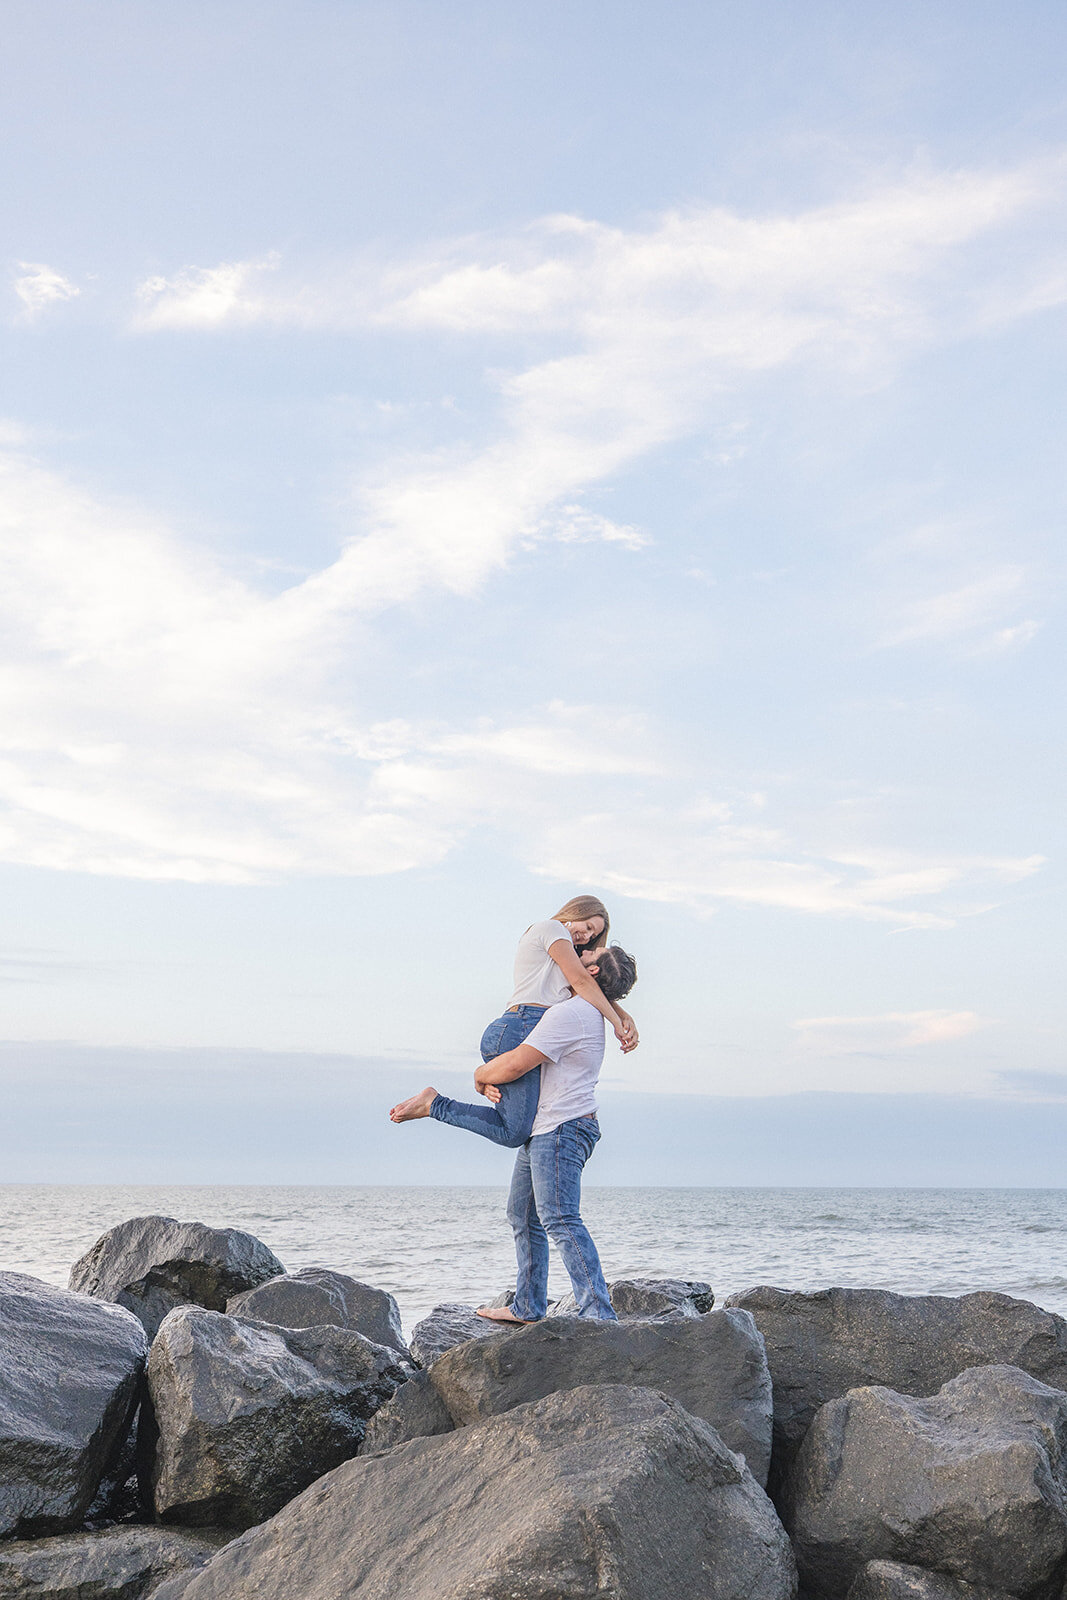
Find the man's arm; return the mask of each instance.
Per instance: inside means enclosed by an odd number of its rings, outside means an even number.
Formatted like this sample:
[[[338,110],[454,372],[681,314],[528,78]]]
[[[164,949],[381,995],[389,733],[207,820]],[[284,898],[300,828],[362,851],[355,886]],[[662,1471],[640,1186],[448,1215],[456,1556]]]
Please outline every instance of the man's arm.
[[[483,1093],[486,1087],[514,1081],[549,1059],[528,1043],[524,1042],[514,1049],[499,1056],[480,1066],[475,1073],[475,1088]]]

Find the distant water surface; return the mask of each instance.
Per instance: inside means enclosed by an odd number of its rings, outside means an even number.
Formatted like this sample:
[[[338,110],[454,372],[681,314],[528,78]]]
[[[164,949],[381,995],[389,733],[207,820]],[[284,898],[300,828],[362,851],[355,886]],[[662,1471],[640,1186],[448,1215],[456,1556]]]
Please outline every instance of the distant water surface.
[[[662,1274],[710,1280],[717,1297],[759,1284],[808,1289],[831,1285],[883,1287],[905,1293],[959,1294],[982,1288],[999,1290],[1067,1315],[1067,1190],[981,1190],[701,1188],[589,1188],[582,1209],[599,1246],[607,1277]],[[513,1282],[514,1261],[502,1189],[445,1187],[151,1186],[0,1185],[0,1270],[16,1270],[65,1286],[70,1266],[106,1229],[131,1216],[155,1213],[250,1231],[270,1246],[289,1269],[326,1265],[383,1288],[396,1295],[407,1330],[437,1303],[448,1300],[477,1303]],[[561,1294],[569,1285],[554,1255],[552,1291]]]

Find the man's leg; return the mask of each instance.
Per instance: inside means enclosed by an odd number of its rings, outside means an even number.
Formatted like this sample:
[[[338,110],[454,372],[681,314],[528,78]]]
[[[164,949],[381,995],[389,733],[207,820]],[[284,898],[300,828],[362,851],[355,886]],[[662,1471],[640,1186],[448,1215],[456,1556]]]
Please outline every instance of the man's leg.
[[[536,1208],[529,1145],[518,1150],[507,1205],[507,1215],[514,1234],[517,1263],[516,1293],[510,1309],[514,1316],[521,1321],[540,1320],[546,1316],[549,1261],[548,1238]]]
[[[561,1125],[550,1133],[533,1137],[528,1145],[535,1205],[543,1225],[559,1251],[571,1281],[580,1317],[617,1322],[594,1243],[580,1215],[581,1174],[600,1134],[593,1118],[579,1118]]]

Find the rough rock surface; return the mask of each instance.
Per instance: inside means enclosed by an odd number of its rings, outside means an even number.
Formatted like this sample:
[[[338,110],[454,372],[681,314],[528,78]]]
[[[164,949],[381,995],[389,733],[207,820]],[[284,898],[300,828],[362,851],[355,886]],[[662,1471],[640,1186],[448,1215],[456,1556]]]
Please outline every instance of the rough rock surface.
[[[888,1561],[874,1561],[867,1564],[857,1576],[848,1592],[848,1600],[1015,1600],[1004,1591],[981,1587],[916,1567]]]
[[[786,1488],[784,1511],[804,1579],[821,1600],[844,1600],[852,1580],[869,1560],[899,1561],[1032,1600],[1058,1592],[1067,1562],[1067,1393],[1047,1386],[1015,1367],[996,1365],[971,1369],[952,1379],[933,1398],[912,1398],[880,1386],[858,1389],[820,1409],[802,1445]]]
[[[45,1535],[62,1532],[81,1523],[107,1470],[112,1466],[128,1433],[148,1350],[144,1330],[133,1316],[117,1307],[103,1305],[18,1273],[0,1273],[0,1537]]]
[[[126,1526],[0,1545],[0,1600],[141,1600],[173,1575],[204,1566],[233,1534],[206,1529],[196,1533],[148,1526]]]
[[[683,1280],[665,1277],[616,1280],[608,1286],[613,1308],[619,1317],[656,1318],[703,1315],[712,1309],[715,1298],[709,1283],[697,1280]],[[552,1316],[577,1315],[577,1303],[573,1294],[566,1294],[549,1309]]]
[[[168,1217],[151,1216],[131,1219],[107,1231],[70,1271],[69,1289],[125,1306],[141,1320],[151,1340],[165,1316],[179,1304],[196,1304],[222,1312],[231,1297],[285,1271],[277,1257],[254,1236],[234,1229],[214,1229],[198,1222],[182,1223]]]
[[[763,1287],[730,1296],[725,1304],[750,1311],[763,1335],[774,1388],[775,1456],[770,1484],[775,1494],[818,1407],[862,1385],[883,1385],[916,1397],[933,1395],[948,1379],[971,1367],[999,1362],[1016,1366],[1056,1388],[1067,1388],[1067,1321],[1026,1302],[988,1291],[958,1297],[906,1296],[881,1290],[833,1288],[807,1294]]]
[[[457,1303],[444,1303],[434,1308],[432,1312],[415,1326],[409,1346],[410,1354],[417,1364],[425,1368],[432,1366],[446,1351],[469,1341],[494,1336],[500,1331],[501,1326],[478,1316],[475,1307]]]
[[[743,1454],[756,1481],[764,1485],[770,1458],[772,1401],[770,1380],[761,1340],[748,1313],[734,1310],[666,1321],[602,1322],[588,1319],[556,1318],[508,1331],[495,1340],[473,1342],[446,1353],[431,1368],[432,1381],[457,1425],[466,1425],[558,1391],[596,1383],[651,1387],[664,1393],[716,1428],[728,1447]]]
[[[151,1474],[155,1513],[165,1522],[246,1527],[271,1515],[316,1478],[355,1454],[363,1438],[366,1421],[407,1376],[394,1350],[372,1344],[355,1331],[326,1326],[300,1330],[272,1327],[189,1306],[171,1313],[155,1338],[148,1364],[148,1383],[158,1431]]]
[[[379,1455],[356,1458],[310,1488],[271,1521],[247,1533],[191,1578],[164,1584],[155,1600],[359,1600],[575,1600],[598,1595],[616,1600],[792,1600],[796,1575],[788,1542],[766,1496],[712,1428],[666,1398],[643,1389],[596,1387],[562,1393],[444,1437],[416,1440]]]
[[[434,1387],[428,1372],[417,1372],[369,1420],[360,1453],[366,1455],[416,1438],[429,1437],[452,1431],[455,1425],[447,1408]]]
[[[227,1314],[276,1325],[300,1328],[329,1325],[353,1329],[373,1342],[406,1352],[399,1311],[395,1299],[386,1292],[329,1269],[312,1267],[270,1279],[229,1299],[225,1308]]]

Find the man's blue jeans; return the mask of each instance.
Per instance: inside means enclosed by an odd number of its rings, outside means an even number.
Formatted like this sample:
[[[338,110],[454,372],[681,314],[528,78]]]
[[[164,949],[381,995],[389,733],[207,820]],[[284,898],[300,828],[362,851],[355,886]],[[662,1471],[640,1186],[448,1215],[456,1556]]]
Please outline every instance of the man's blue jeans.
[[[476,1133],[508,1148],[520,1148],[530,1137],[539,1101],[541,1069],[537,1067],[519,1079],[501,1086],[501,1101],[495,1106],[464,1103],[439,1094],[431,1104],[430,1115],[438,1121]],[[540,1005],[523,1005],[495,1020],[486,1028],[481,1041],[482,1060],[487,1062],[515,1048],[524,1041],[548,1008]]]
[[[546,1316],[549,1261],[549,1237],[556,1244],[570,1278],[580,1317],[616,1322],[596,1247],[580,1216],[581,1174],[600,1136],[596,1116],[585,1116],[564,1123],[552,1132],[531,1137],[516,1157],[507,1211],[514,1234],[518,1267],[516,1294],[510,1310],[519,1318],[530,1322]]]

